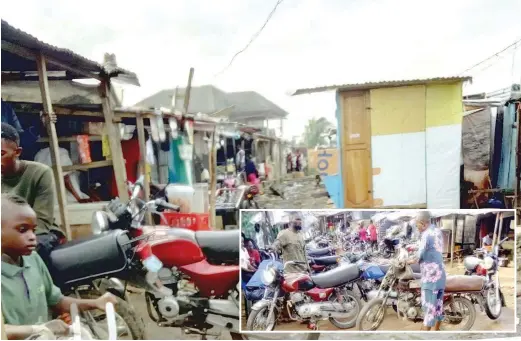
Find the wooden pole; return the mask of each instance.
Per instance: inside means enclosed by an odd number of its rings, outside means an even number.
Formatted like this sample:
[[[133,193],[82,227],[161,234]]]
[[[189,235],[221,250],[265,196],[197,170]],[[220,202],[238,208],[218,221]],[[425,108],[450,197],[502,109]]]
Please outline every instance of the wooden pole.
[[[148,201],[150,197],[150,183],[147,172],[146,146],[146,142],[144,122],[142,115],[138,113],[136,119],[136,127],[138,135],[140,154],[140,161],[141,167],[144,177],[144,189],[146,201]],[[147,224],[152,224],[152,217],[150,212],[147,212],[145,219]]]
[[[190,99],[192,83],[192,81],[194,73],[194,67],[190,68],[188,81],[187,86],[185,90],[184,103],[184,113],[187,114],[188,112],[189,103]]]
[[[71,240],[72,236],[68,218],[67,203],[66,191],[64,181],[62,166],[59,153],[58,139],[55,124],[55,117],[52,106],[49,90],[46,65],[46,60],[44,55],[40,53],[37,58],[37,66],[44,113],[47,115],[45,124],[49,138],[52,164],[54,165],[54,171],[53,171],[57,195],[57,200],[59,207],[61,222],[66,234],[68,240]]]
[[[217,184],[216,163],[216,147],[215,149],[217,125],[215,125],[214,130],[212,134],[211,140],[212,142],[210,150],[209,161],[210,185],[210,224],[215,230],[216,226],[216,188]]]
[[[114,173],[118,191],[118,196],[123,202],[127,202],[129,200],[129,196],[127,182],[127,177],[124,158],[122,152],[120,130],[116,128],[116,120],[110,102],[110,87],[109,80],[104,79],[100,85],[100,90],[102,102],[102,109],[105,120],[106,132],[108,136],[113,164]]]
[[[453,220],[453,224],[451,234],[451,251],[450,249],[451,255],[451,269],[453,266],[454,253],[455,243],[455,236],[457,224],[457,216],[455,213]]]

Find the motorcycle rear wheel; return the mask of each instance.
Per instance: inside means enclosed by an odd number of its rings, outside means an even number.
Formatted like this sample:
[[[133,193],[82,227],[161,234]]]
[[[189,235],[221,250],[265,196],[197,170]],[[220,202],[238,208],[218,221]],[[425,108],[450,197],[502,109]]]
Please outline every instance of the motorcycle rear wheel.
[[[356,310],[355,313],[354,318],[348,321],[342,322],[336,318],[330,317],[329,320],[334,326],[340,329],[348,329],[353,327],[356,325],[358,316],[359,316],[362,305],[360,300],[352,291],[348,290],[343,290],[342,292],[342,296],[347,300],[353,301],[356,306]],[[337,298],[338,300],[338,297],[334,297]]]
[[[457,306],[461,305],[468,310],[469,314],[469,320],[463,327],[450,331],[469,331],[473,326],[476,319],[476,311],[475,307],[472,302],[468,299],[463,297],[455,297],[452,302],[449,301],[444,303],[444,310],[445,318],[442,324],[442,331],[444,325],[453,323],[447,322],[446,321],[451,318],[447,318],[447,308],[449,307],[452,309],[453,306]],[[453,320],[458,321],[458,318],[453,318]],[[461,320],[459,322],[454,324],[461,324]],[[460,311],[456,312],[457,313]],[[447,331],[449,330],[444,330]]]
[[[116,320],[119,316],[125,323],[127,328],[131,335],[132,340],[147,340],[147,335],[144,322],[141,316],[137,315],[135,311],[127,300],[124,300],[119,297],[116,297],[117,303],[114,307],[116,315]],[[80,291],[79,294],[82,299],[95,299],[100,297],[101,295],[94,290],[90,290],[86,291]]]

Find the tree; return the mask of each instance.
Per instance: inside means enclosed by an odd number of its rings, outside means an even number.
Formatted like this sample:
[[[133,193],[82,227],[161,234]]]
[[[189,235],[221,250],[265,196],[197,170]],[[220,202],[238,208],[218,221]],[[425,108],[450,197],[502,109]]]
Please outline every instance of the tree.
[[[309,148],[313,148],[318,145],[322,145],[326,143],[325,137],[323,134],[329,129],[334,127],[334,125],[324,117],[317,118],[313,118],[309,120],[305,128],[303,139],[305,145]]]

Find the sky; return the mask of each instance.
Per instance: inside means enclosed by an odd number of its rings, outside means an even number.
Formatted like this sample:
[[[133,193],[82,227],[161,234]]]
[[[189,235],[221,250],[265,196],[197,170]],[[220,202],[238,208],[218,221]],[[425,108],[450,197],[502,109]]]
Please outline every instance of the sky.
[[[19,0],[2,2],[2,19],[48,43],[70,49],[88,58],[101,62],[105,52],[115,53],[119,66],[137,73],[142,87],[125,87],[124,104],[131,105],[163,89],[186,85],[190,66],[195,68],[194,85],[212,84],[225,91],[256,91],[290,113],[284,127],[285,138],[303,134],[306,122],[313,117],[325,117],[333,121],[335,109],[334,92],[290,97],[287,92],[298,88],[361,82],[456,75],[521,38],[521,0],[284,0],[260,35],[244,53],[240,54],[225,72],[220,73],[228,64],[233,55],[247,44],[253,34],[258,31],[275,5],[276,0],[176,0],[122,1]],[[502,54],[468,72],[473,78],[472,84],[465,85],[464,93],[492,91],[521,82],[521,49],[517,48]]]

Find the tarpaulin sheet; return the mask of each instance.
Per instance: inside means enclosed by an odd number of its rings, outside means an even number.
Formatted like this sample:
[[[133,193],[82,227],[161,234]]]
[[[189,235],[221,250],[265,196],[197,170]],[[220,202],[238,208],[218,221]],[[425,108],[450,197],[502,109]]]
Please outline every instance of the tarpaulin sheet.
[[[247,284],[246,286],[249,288],[258,288],[266,286],[262,283],[261,276],[262,272],[265,270],[268,265],[273,263],[278,269],[282,271],[283,269],[283,265],[282,263],[278,261],[268,260],[263,260],[259,265],[258,269],[254,274]]]

